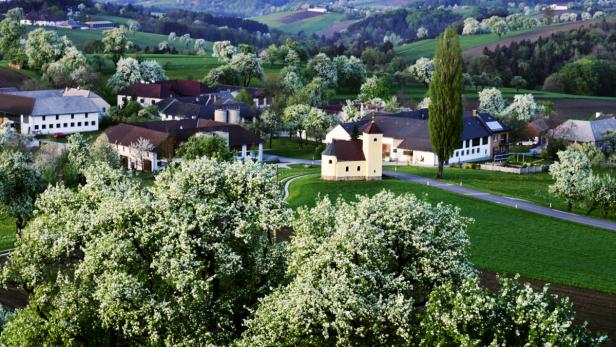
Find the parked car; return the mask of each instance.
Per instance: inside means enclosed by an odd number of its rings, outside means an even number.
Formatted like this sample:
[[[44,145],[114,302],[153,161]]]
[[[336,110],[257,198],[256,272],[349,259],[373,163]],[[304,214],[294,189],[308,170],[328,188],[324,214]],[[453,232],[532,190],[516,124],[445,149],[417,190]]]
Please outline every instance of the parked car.
[[[52,136],[55,140],[56,139],[65,138],[67,135],[68,134],[60,133],[56,133],[52,134]]]

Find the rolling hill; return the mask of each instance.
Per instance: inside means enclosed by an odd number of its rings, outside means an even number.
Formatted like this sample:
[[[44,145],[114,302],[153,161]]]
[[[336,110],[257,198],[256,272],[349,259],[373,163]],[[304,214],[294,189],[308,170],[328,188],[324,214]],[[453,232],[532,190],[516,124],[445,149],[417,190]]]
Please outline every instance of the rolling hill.
[[[77,48],[82,49],[84,44],[89,40],[101,40],[103,31],[101,30],[75,30],[59,28],[53,28],[47,27],[46,30],[53,30],[57,32],[61,35],[65,35],[74,43]],[[146,46],[153,47],[157,47],[160,42],[169,40],[167,36],[157,34],[141,32],[129,32],[127,39],[142,48]],[[192,45],[187,45],[178,40],[169,43],[179,51],[186,49],[192,48]],[[206,47],[207,51],[211,50],[211,42],[208,42]]]
[[[290,11],[255,17],[250,18],[267,25],[271,28],[280,30],[284,32],[295,34],[302,32],[308,35],[317,34],[328,34],[332,33],[332,27],[339,31],[344,29],[356,21],[350,20],[346,20],[343,14],[331,12],[327,13],[321,13],[306,11]]]

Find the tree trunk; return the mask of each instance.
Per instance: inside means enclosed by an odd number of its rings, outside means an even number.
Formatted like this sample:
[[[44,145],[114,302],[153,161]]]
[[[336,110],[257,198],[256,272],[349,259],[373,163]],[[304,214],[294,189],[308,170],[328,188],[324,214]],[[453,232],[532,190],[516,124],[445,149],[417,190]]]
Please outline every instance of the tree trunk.
[[[273,136],[273,132],[270,133],[269,144],[269,148],[272,149],[272,142]]]
[[[586,213],[586,215],[590,215],[591,212],[595,210],[596,206],[596,205],[593,204],[588,210]]]
[[[440,161],[439,160],[438,165],[437,178],[440,179],[442,179],[443,169],[443,163],[444,162]]]
[[[571,201],[567,201],[567,211],[571,212],[572,208],[572,203]]]

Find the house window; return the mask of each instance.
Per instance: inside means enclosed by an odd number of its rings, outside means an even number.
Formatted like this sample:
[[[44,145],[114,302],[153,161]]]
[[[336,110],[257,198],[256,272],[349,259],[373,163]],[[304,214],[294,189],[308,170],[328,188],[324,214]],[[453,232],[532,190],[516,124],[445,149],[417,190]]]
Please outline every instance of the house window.
[[[68,123],[64,123],[63,126],[63,127],[67,127],[68,125]]]
[[[104,106],[102,109],[103,112],[106,112],[106,108]]]
[[[42,116],[42,120],[45,121],[46,120],[46,116]]]
[[[469,150],[467,149],[466,151],[466,155],[468,155],[469,154]]]
[[[331,163],[332,165],[332,160],[331,159],[328,161],[330,165]]]
[[[489,137],[487,136],[486,136],[482,138],[482,145],[484,145],[488,144]]]
[[[91,124],[92,126],[96,126],[96,121],[92,121]]]
[[[88,116],[88,113],[85,113],[85,117],[87,120]]]
[[[75,123],[73,122],[71,122],[70,125],[72,127],[74,127]]]
[[[152,100],[151,103],[153,105],[155,105],[156,101],[155,103],[155,100]]]
[[[36,124],[34,127],[35,130],[38,130],[39,128],[38,124],[37,126]]]
[[[479,146],[480,144],[480,138],[476,138],[472,140],[473,147],[474,146]]]
[[[376,142],[377,142],[377,138],[374,138],[373,141]]]
[[[59,120],[59,115],[54,116],[57,117],[54,119]]]
[[[397,148],[394,148],[393,151],[393,153],[397,153]]]
[[[144,99],[142,97],[140,100],[141,103],[144,103]]]
[[[357,171],[361,171],[361,166],[357,166]]]
[[[80,126],[83,124],[81,122],[77,122],[77,125]]]
[[[53,124],[49,124],[49,128],[52,129],[53,128]]]
[[[462,148],[464,148],[464,143],[466,142],[462,141],[461,141],[459,146],[457,147]]]
[[[487,154],[487,149],[485,149],[484,152],[484,154]]]
[[[84,122],[84,126],[88,126],[89,124],[89,122]]]
[[[71,114],[71,119],[74,119],[74,114]]]
[[[46,125],[44,123],[42,126],[42,129],[46,129]]]
[[[349,172],[349,166],[346,166],[346,167],[345,171],[348,172]]]

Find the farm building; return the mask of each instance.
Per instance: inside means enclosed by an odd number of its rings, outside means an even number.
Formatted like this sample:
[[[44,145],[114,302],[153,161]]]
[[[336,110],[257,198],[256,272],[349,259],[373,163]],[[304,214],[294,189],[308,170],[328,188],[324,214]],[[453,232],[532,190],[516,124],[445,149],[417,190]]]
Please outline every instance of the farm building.
[[[0,93],[0,117],[13,123],[19,132],[23,134],[49,134],[60,133],[67,134],[81,132],[97,131],[99,127],[99,121],[109,108],[109,104],[96,94],[88,90],[68,89],[25,91],[18,91],[14,89],[2,89]]]
[[[350,140],[353,132],[361,133],[361,129],[373,120],[383,133],[381,157],[385,160],[404,162],[414,165],[438,166],[438,159],[432,150],[428,125],[428,109],[414,111],[394,113],[377,112],[356,122],[345,123],[338,125],[327,134],[325,142],[330,143],[336,140]],[[489,114],[474,111],[465,113],[463,117],[463,123],[464,127],[460,143],[452,157],[447,159],[449,164],[456,164],[491,159],[496,155],[508,153],[508,143],[510,128]]]
[[[134,100],[145,106],[149,106],[154,105],[163,100],[168,98],[187,97],[198,97],[205,94],[226,93],[228,98],[235,98],[242,88],[238,86],[224,85],[220,85],[213,87],[209,87],[199,82],[188,80],[167,80],[148,83],[137,83],[129,86],[118,92],[117,100],[117,104],[121,107],[130,100]],[[263,89],[246,87],[245,89],[252,95],[254,103],[257,108],[264,108],[269,105],[269,101]]]
[[[197,97],[180,97],[164,99],[157,104],[161,119],[166,120],[195,119],[208,119],[226,123],[238,124],[252,121],[256,117],[260,116],[260,111],[256,108],[243,103],[236,102],[230,94],[226,92],[220,92],[218,93],[204,94]]]
[[[120,124],[110,128],[105,131],[106,140],[111,144],[120,157],[125,168],[142,171],[158,171],[173,158],[179,145],[198,133],[205,136],[217,135],[225,139],[229,147],[236,155],[239,160],[253,159],[261,162],[263,154],[263,140],[256,135],[238,125],[200,119],[196,120],[186,119],[171,121],[157,121],[128,124]]]
[[[589,143],[599,147],[602,145],[602,139],[604,134],[608,131],[616,131],[616,116],[600,116],[597,118],[589,121],[577,120],[568,120],[563,123],[554,129],[550,131],[550,137],[565,140],[572,143]]]

